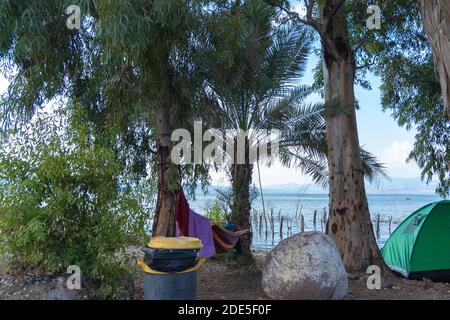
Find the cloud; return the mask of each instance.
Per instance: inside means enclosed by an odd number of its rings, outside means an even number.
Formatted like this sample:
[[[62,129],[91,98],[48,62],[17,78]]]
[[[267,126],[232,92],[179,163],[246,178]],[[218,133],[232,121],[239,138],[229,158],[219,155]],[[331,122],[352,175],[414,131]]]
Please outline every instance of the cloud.
[[[383,151],[379,160],[386,165],[389,172],[389,175],[397,177],[420,177],[420,170],[417,165],[414,161],[407,162],[409,155],[413,148],[413,143],[410,141],[396,141],[391,144],[391,146]]]
[[[393,142],[391,146],[383,151],[382,156],[384,161],[386,161],[392,164],[405,164],[410,153],[412,149],[412,144],[408,141],[399,142],[395,141],[397,142]]]

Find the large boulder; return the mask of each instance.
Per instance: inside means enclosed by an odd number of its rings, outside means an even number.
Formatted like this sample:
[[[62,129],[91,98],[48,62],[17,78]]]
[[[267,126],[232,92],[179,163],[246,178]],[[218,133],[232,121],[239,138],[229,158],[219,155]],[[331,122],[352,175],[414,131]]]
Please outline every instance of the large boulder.
[[[268,296],[273,299],[311,299],[318,300],[341,299],[347,294],[348,286],[348,277],[340,255],[333,240],[323,233],[319,232],[308,232],[297,234],[282,241],[270,252],[262,273],[262,285],[263,289]]]

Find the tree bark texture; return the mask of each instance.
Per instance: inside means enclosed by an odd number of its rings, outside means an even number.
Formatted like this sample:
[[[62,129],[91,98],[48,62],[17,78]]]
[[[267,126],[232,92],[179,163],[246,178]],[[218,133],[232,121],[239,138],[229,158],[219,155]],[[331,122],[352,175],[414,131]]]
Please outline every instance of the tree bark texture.
[[[369,265],[377,264],[382,268],[383,263],[376,243],[369,211],[365,188],[364,174],[361,160],[356,118],[354,86],[355,78],[355,60],[349,39],[344,7],[339,0],[327,0],[322,10],[323,33],[321,33],[323,50],[325,91],[325,98],[327,102],[339,103],[340,107],[336,109],[334,114],[332,109],[328,115],[327,122],[328,158],[329,174],[329,219],[327,225],[327,234],[334,239],[348,271],[359,271],[365,272]]]
[[[171,158],[171,154],[173,146],[171,139],[172,130],[171,125],[170,114],[171,110],[170,106],[166,104],[159,111],[156,118],[158,131],[157,146],[158,176],[158,192],[156,209],[153,226],[153,236],[162,236],[171,237],[175,236],[176,231],[175,218],[176,190],[173,189],[174,181],[171,181],[171,169],[174,170],[175,164],[172,163]]]
[[[450,118],[450,0],[421,0],[421,5],[424,27],[432,47],[434,60],[438,71],[445,106],[449,120]]]

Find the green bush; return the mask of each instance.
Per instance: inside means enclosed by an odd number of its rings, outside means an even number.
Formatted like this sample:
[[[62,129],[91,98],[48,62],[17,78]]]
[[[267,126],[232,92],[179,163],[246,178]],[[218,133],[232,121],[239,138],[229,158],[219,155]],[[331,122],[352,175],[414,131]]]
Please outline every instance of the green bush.
[[[211,221],[220,225],[225,225],[227,222],[227,216],[226,212],[225,212],[217,201],[215,201],[212,205],[207,208],[206,213],[206,217],[211,220]]]
[[[124,275],[130,266],[124,257],[124,250],[128,245],[135,244],[146,238],[145,231],[151,210],[152,188],[145,182],[132,182],[127,179],[125,165],[117,161],[116,153],[110,148],[106,148],[95,142],[83,113],[77,112],[73,114],[42,115],[28,127],[16,132],[3,142],[0,148],[0,254],[9,256],[14,265],[29,268],[37,268],[44,272],[65,272],[68,266],[77,264],[90,284],[94,285],[99,298],[122,298],[127,279]]]

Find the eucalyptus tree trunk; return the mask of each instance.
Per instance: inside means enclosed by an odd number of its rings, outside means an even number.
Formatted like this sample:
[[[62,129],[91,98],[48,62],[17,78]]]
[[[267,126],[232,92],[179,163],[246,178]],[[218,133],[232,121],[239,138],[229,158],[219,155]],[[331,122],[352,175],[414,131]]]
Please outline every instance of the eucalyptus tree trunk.
[[[233,199],[231,215],[231,219],[237,226],[241,230],[251,230],[250,212],[251,212],[250,188],[252,182],[253,166],[249,161],[249,148],[248,139],[245,140],[245,164],[237,164],[236,149],[237,144],[235,142],[235,147],[234,162],[231,166],[231,182],[233,194]],[[251,257],[251,245],[252,237],[251,233],[249,233],[240,237],[241,245],[242,255],[247,258]]]
[[[172,129],[170,125],[171,121],[170,120],[171,109],[169,104],[165,104],[159,111],[156,117],[158,133],[157,144],[158,178],[158,192],[156,210],[153,225],[153,236],[165,236],[170,237],[175,236],[175,214],[176,192],[173,179],[173,170],[176,170],[175,164],[172,163],[171,158],[171,153],[173,148],[173,144],[171,138]]]
[[[329,173],[329,219],[327,225],[327,234],[334,239],[348,271],[365,271],[368,266],[374,264],[383,265],[375,239],[369,212],[365,188],[364,174],[361,159],[356,120],[354,85],[355,77],[355,60],[349,39],[344,7],[340,6],[341,0],[326,0],[324,5],[321,9],[323,28],[322,37],[325,92],[326,102],[338,102],[341,107],[330,111],[327,120],[328,159]]]
[[[420,0],[425,29],[428,35],[429,41],[432,47],[434,59],[439,73],[441,87],[448,118],[450,119],[450,0]]]

